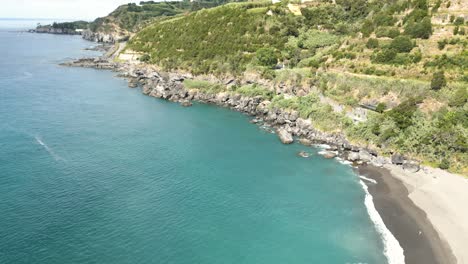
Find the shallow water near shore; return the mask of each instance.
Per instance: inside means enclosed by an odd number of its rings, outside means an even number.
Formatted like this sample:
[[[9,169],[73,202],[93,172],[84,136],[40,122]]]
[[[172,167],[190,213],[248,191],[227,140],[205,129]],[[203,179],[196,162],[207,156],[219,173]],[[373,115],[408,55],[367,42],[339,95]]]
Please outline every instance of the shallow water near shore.
[[[299,145],[284,145],[273,135],[248,122],[249,118],[239,113],[213,106],[197,104],[190,108],[144,96],[136,89],[128,89],[125,80],[115,78],[113,72],[61,67],[56,65],[64,59],[95,55],[82,49],[94,45],[75,36],[57,36],[4,31],[0,31],[0,159],[0,263],[307,263],[387,263],[381,238],[369,216],[364,203],[365,193],[358,178],[350,167],[322,157],[315,150]],[[311,151],[311,158],[301,158],[296,154],[302,150]]]

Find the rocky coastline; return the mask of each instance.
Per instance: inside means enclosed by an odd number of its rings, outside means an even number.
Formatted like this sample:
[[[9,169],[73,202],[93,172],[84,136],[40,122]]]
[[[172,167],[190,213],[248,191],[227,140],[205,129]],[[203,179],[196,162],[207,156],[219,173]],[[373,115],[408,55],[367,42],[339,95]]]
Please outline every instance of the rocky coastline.
[[[112,70],[118,72],[120,77],[127,78],[129,88],[141,87],[143,94],[154,97],[178,103],[184,106],[190,106],[192,101],[216,105],[229,108],[236,111],[241,112],[253,117],[252,121],[258,125],[270,127],[284,144],[291,144],[297,139],[301,144],[309,146],[319,144],[326,145],[326,149],[321,154],[328,158],[337,157],[357,165],[369,164],[378,167],[382,167],[388,164],[400,166],[406,171],[413,173],[419,171],[421,167],[418,161],[410,159],[395,152],[391,157],[387,157],[378,155],[378,150],[351,144],[342,133],[328,133],[317,130],[309,119],[300,118],[298,112],[270,107],[271,102],[260,97],[249,97],[239,94],[226,92],[216,93],[209,93],[194,89],[186,89],[183,84],[184,80],[197,78],[190,74],[174,72],[160,72],[148,66],[114,62],[104,57],[98,58],[86,58],[61,64],[65,66]]]
[[[430,263],[456,263],[456,259],[464,259],[462,251],[455,252],[457,258],[453,257],[452,249],[461,246],[455,236],[451,236],[450,229],[451,225],[438,222],[437,215],[456,202],[462,201],[466,198],[462,195],[453,199],[439,200],[427,197],[423,199],[411,196],[413,192],[419,192],[423,185],[414,184],[424,178],[426,182],[433,181],[439,181],[438,176],[439,172],[429,167],[422,167],[419,162],[396,153],[389,157],[379,155],[378,150],[350,143],[342,133],[325,133],[314,128],[311,121],[299,117],[299,113],[270,107],[271,102],[265,100],[261,97],[249,97],[230,92],[210,93],[195,89],[186,89],[183,84],[184,80],[193,80],[198,78],[189,73],[171,72],[164,72],[149,65],[115,62],[104,56],[100,58],[90,58],[62,64],[73,67],[82,67],[111,70],[117,72],[119,77],[127,79],[129,88],[141,88],[142,92],[146,95],[178,103],[184,106],[191,106],[193,101],[225,107],[244,113],[252,117],[251,122],[277,134],[281,143],[290,144],[296,141],[305,146],[320,146],[323,150],[319,152],[325,158],[337,158],[351,164],[356,168],[359,175],[365,175],[372,180],[380,183],[383,179],[376,176],[385,174],[401,180],[391,185],[384,178],[384,185],[377,188],[369,187],[373,196],[379,197],[376,206],[379,213],[383,215],[384,221],[398,239],[402,239],[406,264],[419,264],[421,255],[426,255],[433,259]],[[443,180],[445,185],[463,189],[458,176],[446,172],[446,176]],[[430,191],[438,195],[448,193],[447,187],[441,189],[434,186]],[[404,212],[425,211],[414,215],[403,217],[399,208],[406,208]],[[214,80],[226,85],[231,85],[236,80]],[[434,207],[422,203],[428,199],[439,206]],[[310,156],[307,152],[303,151],[297,154],[304,159]],[[411,236],[405,236],[409,229],[412,232]],[[449,235],[448,245],[445,239],[445,235]],[[387,195],[388,190],[397,196]],[[414,205],[406,205],[410,199]],[[412,224],[408,226],[408,219],[412,220]],[[420,236],[422,231],[428,235]],[[379,202],[383,200],[388,203]],[[400,199],[400,195],[405,196]]]

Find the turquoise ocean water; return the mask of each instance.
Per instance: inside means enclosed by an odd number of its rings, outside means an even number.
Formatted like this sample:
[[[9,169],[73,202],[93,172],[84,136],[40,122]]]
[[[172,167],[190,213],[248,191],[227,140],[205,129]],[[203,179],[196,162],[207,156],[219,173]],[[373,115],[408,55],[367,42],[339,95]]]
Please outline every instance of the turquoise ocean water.
[[[299,158],[296,152],[308,149],[298,144],[285,146],[273,135],[248,122],[249,118],[239,113],[213,106],[198,104],[190,108],[144,96],[136,89],[128,89],[125,81],[114,77],[115,73],[90,69],[67,68],[56,65],[63,60],[94,54],[82,49],[94,45],[77,37],[33,34],[16,32],[10,22],[0,30],[0,263],[172,263],[176,264],[213,263],[248,263],[263,264],[286,263],[387,263],[382,240],[365,207],[365,191],[351,169],[335,160],[326,160],[317,154],[317,150],[309,149],[313,154],[310,159]]]

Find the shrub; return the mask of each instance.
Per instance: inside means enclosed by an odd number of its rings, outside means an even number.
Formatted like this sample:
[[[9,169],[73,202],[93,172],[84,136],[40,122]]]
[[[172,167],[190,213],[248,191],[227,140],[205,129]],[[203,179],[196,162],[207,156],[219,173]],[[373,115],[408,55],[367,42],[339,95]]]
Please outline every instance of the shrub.
[[[385,37],[394,38],[400,35],[400,31],[396,28],[387,28],[381,27],[383,28],[379,28],[376,32],[376,36],[379,37]]]
[[[468,92],[466,88],[462,86],[457,89],[451,97],[448,104],[452,107],[463,107],[466,103],[468,100]]]
[[[264,66],[272,68],[277,64],[278,58],[275,51],[271,48],[262,48],[256,51],[256,57],[259,62],[262,66]]]
[[[377,26],[393,26],[397,20],[392,16],[393,15],[386,12],[380,12],[375,15],[374,20]]]
[[[417,105],[418,101],[414,98],[410,98],[391,110],[386,113],[387,115],[388,116],[392,118],[398,128],[403,130],[409,127],[413,124],[413,116],[415,112],[417,109]]]
[[[438,46],[439,50],[443,50],[445,47],[447,43],[447,41],[445,38],[444,40],[438,41]]]
[[[443,158],[439,165],[440,170],[441,169],[446,170],[450,168],[450,162],[447,160],[449,159]]]
[[[410,38],[406,36],[398,36],[391,42],[390,47],[394,49],[398,52],[403,52],[407,53],[411,51],[413,47],[413,44]]]
[[[431,22],[430,17],[426,17],[420,22],[416,22],[410,21],[405,27],[405,34],[406,34],[414,38],[417,38],[428,39],[432,33],[432,26]]]
[[[443,71],[438,71],[433,74],[433,77],[431,81],[431,89],[435,90],[439,90],[443,87],[446,86],[446,81],[445,76]]]
[[[150,61],[151,57],[149,56],[151,55],[145,54],[143,55],[138,59],[142,62],[146,62]]]
[[[374,26],[372,22],[368,20],[365,20],[361,28],[361,31],[364,37],[369,37],[370,35],[374,30]]]
[[[376,111],[380,113],[383,113],[386,109],[386,104],[381,102],[381,103],[378,104],[376,108]]]
[[[455,26],[455,27],[453,31],[453,35],[457,35],[459,31],[459,26]]]
[[[454,22],[454,25],[459,26],[464,24],[464,17],[458,17],[454,20],[453,24]]]
[[[366,47],[370,49],[378,48],[379,46],[379,41],[377,39],[373,38],[369,38],[369,39],[366,44]]]
[[[459,29],[458,35],[465,35],[465,27],[464,29],[463,27]]]
[[[440,7],[442,2],[440,1],[442,0],[438,0],[435,5],[434,5],[432,9],[432,13],[433,13],[437,12]]]
[[[299,37],[299,44],[298,42],[299,47],[307,49],[315,49],[317,48],[329,46],[335,44],[339,42],[339,37],[335,35],[326,32],[322,32],[317,30],[309,30],[301,33]]]
[[[378,63],[391,63],[395,58],[397,54],[397,52],[393,49],[389,48],[385,48],[381,51],[376,53],[372,56],[372,61]]]
[[[253,84],[251,85],[246,85],[239,88],[234,92],[250,97],[254,97],[259,96],[264,100],[271,100],[273,97],[273,92],[264,87]]]

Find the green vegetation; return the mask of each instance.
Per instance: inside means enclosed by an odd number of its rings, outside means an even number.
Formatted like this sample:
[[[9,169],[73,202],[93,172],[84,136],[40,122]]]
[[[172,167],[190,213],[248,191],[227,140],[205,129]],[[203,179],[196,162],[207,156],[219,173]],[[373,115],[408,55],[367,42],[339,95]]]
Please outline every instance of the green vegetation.
[[[256,55],[257,59],[262,66],[264,66],[272,68],[276,65],[278,61],[278,57],[276,54],[275,50],[271,48],[262,48],[258,50],[257,49]]]
[[[342,114],[337,113],[333,112],[331,106],[324,104],[320,103],[318,96],[315,94],[310,94],[305,96],[299,97],[295,96],[293,97],[287,98],[282,95],[274,97],[271,104],[271,108],[278,108],[290,110],[294,110],[299,112],[300,117],[305,118],[311,119],[313,123],[316,127],[325,131],[331,131],[340,130],[344,128],[348,123],[349,125],[349,120],[346,120]]]
[[[282,14],[280,8],[274,10],[279,14],[271,17],[259,12],[247,12],[253,8],[268,6],[268,3],[237,3],[206,10],[202,10],[177,19],[167,20],[162,23],[157,23],[139,32],[137,36],[130,41],[128,47],[134,50],[151,54],[151,62],[159,64],[166,69],[187,69],[196,74],[209,73],[228,73],[239,74],[246,69],[246,65],[256,58],[260,57],[259,64],[271,67],[273,63],[276,51],[282,50],[289,37],[297,33],[293,30],[297,28],[296,20],[292,15]],[[259,56],[255,56],[256,51],[262,48],[266,48],[259,51]]]
[[[390,48],[394,49],[398,52],[406,53],[410,52],[413,48],[414,46],[410,38],[406,36],[398,36],[391,42],[390,47]]]
[[[252,85],[247,85],[232,89],[237,93],[245,96],[252,97],[260,97],[264,100],[270,100],[273,98],[274,94],[272,91],[264,87],[254,84],[250,84]]]
[[[60,23],[54,22],[53,24],[49,25],[44,25],[38,24],[36,28],[37,29],[47,29],[51,28],[55,29],[59,29],[72,32],[78,29],[87,29],[89,25],[89,22],[83,21],[76,21],[72,22],[64,22]]]
[[[431,89],[435,90],[439,90],[443,87],[446,86],[446,81],[445,76],[443,71],[439,71],[435,73],[434,73],[433,77],[431,81]]]
[[[192,89],[200,90],[207,93],[211,93],[212,94],[221,92],[225,90],[225,89],[226,88],[221,85],[212,83],[207,81],[193,80],[185,80],[183,83],[184,87],[189,90]]]

